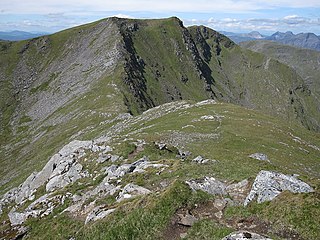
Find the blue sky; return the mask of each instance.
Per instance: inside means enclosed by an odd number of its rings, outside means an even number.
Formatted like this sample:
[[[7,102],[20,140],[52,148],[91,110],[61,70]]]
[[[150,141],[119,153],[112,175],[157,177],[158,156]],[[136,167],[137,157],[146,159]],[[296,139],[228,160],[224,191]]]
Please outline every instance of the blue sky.
[[[0,31],[21,30],[35,32],[53,32],[112,16],[135,18],[161,18],[165,17],[176,16],[183,20],[185,25],[205,25],[219,31],[248,32],[255,30],[265,34],[270,34],[277,31],[291,31],[295,33],[304,32],[313,32],[320,35],[320,0],[224,0],[163,0],[159,1],[153,0],[119,0],[115,1],[101,0],[23,0],[0,0]]]

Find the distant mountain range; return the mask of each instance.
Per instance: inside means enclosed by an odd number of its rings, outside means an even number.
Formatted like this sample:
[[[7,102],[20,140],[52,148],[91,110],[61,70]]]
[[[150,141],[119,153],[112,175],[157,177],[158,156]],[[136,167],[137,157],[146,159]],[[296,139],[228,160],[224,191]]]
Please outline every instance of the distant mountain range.
[[[235,33],[231,32],[221,31],[221,33],[225,35],[235,42],[238,43],[246,41],[248,41],[260,39],[265,39],[267,36],[261,34],[257,31],[253,31],[248,33]]]
[[[266,40],[272,40],[281,43],[295,46],[304,48],[313,49],[320,51],[320,36],[318,36],[313,33],[302,33],[296,34],[296,35],[289,31],[285,33],[279,32],[275,33],[269,37],[266,38]]]
[[[275,41],[280,43],[294,46],[302,48],[314,49],[318,51],[320,51],[320,37],[313,33],[304,33],[294,34],[290,31],[284,32],[286,33],[281,32],[277,32],[271,35],[272,36],[267,36],[263,35],[256,31],[252,31],[254,32],[246,33],[240,33],[224,32],[220,32],[222,33],[234,41],[234,42],[239,43],[247,41],[258,40],[270,40]]]
[[[47,33],[32,33],[23,31],[19,31],[15,30],[17,31],[4,32],[0,32],[0,40],[4,40],[15,41],[24,40],[33,38],[49,34]]]

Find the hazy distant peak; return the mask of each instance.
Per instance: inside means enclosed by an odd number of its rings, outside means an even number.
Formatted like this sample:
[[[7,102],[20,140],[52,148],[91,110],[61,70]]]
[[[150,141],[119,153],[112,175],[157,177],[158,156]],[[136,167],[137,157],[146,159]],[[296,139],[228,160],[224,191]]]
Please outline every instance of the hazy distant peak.
[[[251,37],[257,39],[262,39],[265,37],[262,35],[257,31],[253,31],[247,34],[250,38]]]

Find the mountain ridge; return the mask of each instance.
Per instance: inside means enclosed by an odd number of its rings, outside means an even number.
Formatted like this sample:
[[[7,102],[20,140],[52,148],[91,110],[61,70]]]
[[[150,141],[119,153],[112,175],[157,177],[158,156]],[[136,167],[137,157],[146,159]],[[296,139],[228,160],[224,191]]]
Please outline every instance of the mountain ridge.
[[[320,50],[320,40],[319,36],[318,36],[313,33],[303,33],[293,34],[292,32],[280,33],[282,32],[277,32],[272,35],[271,36],[266,38],[266,40],[271,40],[276,41],[281,43],[299,47],[303,48],[314,49],[318,51]]]

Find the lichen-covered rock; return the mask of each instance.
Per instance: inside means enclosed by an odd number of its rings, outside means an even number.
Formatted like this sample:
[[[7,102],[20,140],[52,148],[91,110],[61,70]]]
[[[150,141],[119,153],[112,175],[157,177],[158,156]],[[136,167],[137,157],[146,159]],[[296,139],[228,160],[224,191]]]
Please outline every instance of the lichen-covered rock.
[[[103,163],[107,161],[111,158],[111,155],[109,154],[107,155],[103,155],[99,156],[97,160],[95,160],[99,163]]]
[[[105,171],[105,172],[109,178],[118,178],[122,177],[128,173],[133,172],[133,171],[135,168],[135,166],[131,164],[125,164],[118,166],[114,165],[110,165],[112,166],[106,168]]]
[[[249,157],[254,159],[262,161],[266,161],[269,162],[268,156],[266,154],[260,153],[256,153],[249,155]]]
[[[108,176],[103,179],[103,180],[97,187],[92,190],[89,191],[85,193],[84,197],[81,199],[87,199],[90,197],[99,195],[101,197],[109,195],[114,195],[115,192],[119,190],[120,190],[120,186],[116,186],[110,183],[109,182],[109,178]]]
[[[117,209],[113,208],[115,209],[105,209],[105,206],[96,206],[87,216],[85,222],[85,224],[88,224],[90,222],[99,220],[104,218],[109,215]]]
[[[169,167],[168,165],[156,163],[149,162],[149,160],[145,155],[144,157],[138,160],[132,164],[135,168],[133,172],[141,173],[145,171],[145,169],[152,167],[153,168],[164,168]]]
[[[163,168],[168,167],[168,165],[149,162],[147,157],[145,155],[144,157],[131,164],[124,164],[119,166],[113,165],[110,166],[102,169],[109,178],[120,178],[129,173],[135,172],[136,173],[140,173],[144,172],[147,168],[151,167],[156,168]]]
[[[57,174],[57,172],[53,172],[48,183],[46,185],[46,190],[47,192],[51,192],[57,189],[63,188],[69,184],[74,182],[81,178],[82,178],[81,172],[82,168],[83,168],[81,164],[75,162],[69,161],[66,165],[64,161],[62,164],[60,164],[63,165],[62,171],[60,168]],[[59,164],[57,168],[59,168]]]
[[[92,147],[92,141],[83,141],[75,140],[71,142],[63,147],[59,152],[60,155],[63,156],[68,156],[73,153],[77,150],[81,148],[88,149],[91,147]]]
[[[259,203],[273,200],[277,196],[283,191],[287,190],[296,193],[306,193],[314,191],[308,184],[298,179],[293,176],[285,175],[280,173],[269,171],[263,171],[265,170],[259,172],[254,182],[250,192],[246,198],[244,204],[245,206],[249,204],[257,196],[257,202]]]
[[[25,213],[21,213],[15,211],[17,210],[14,208],[12,208],[10,212],[9,211],[8,216],[12,227],[13,226],[19,225],[21,224],[26,220],[28,216]]]
[[[119,160],[120,157],[117,155],[111,155],[110,160],[111,162],[115,162],[115,161]]]
[[[191,161],[201,164],[209,162],[209,159],[206,159],[199,155],[200,156],[198,156]]]
[[[126,199],[132,198],[132,197],[140,195],[145,195],[151,193],[151,191],[147,189],[137,185],[130,183],[131,184],[127,184],[119,194],[117,198],[117,201],[120,202]]]
[[[190,187],[193,190],[201,190],[206,192],[210,194],[217,195],[225,195],[227,194],[226,189],[226,184],[212,177],[205,177],[204,179],[200,180],[196,180],[186,181],[186,182]]]
[[[232,233],[222,239],[223,240],[244,240],[248,239],[253,240],[272,240],[272,239],[258,234],[256,233],[251,232],[247,231],[238,231],[233,233]]]

